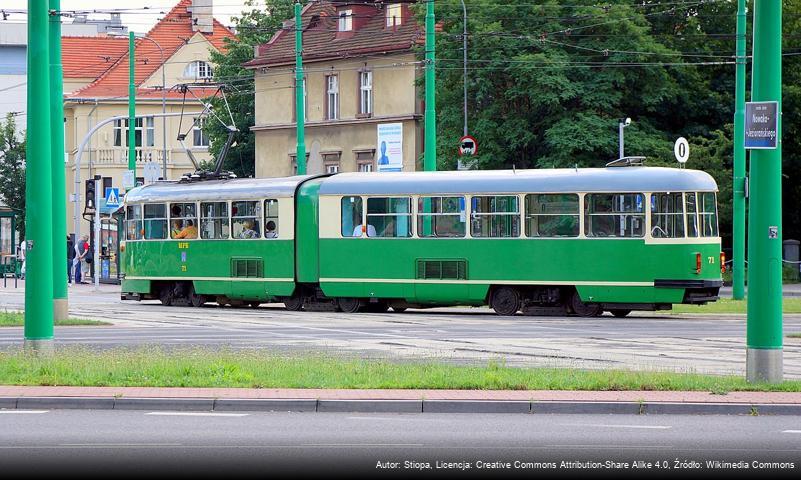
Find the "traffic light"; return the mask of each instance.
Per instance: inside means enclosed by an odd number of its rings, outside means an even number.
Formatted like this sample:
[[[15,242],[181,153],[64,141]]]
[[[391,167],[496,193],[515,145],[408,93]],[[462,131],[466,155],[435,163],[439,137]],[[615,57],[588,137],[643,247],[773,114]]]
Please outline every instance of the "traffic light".
[[[93,179],[86,179],[85,182],[85,212],[90,211],[94,211],[96,206],[95,203],[96,193],[96,181]]]

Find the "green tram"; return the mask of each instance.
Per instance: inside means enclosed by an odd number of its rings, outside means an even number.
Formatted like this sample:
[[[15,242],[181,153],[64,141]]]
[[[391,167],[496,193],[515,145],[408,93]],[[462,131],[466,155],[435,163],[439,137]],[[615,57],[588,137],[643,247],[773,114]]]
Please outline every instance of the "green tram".
[[[160,182],[131,190],[124,199],[126,240],[122,246],[123,299],[159,299],[164,305],[183,304],[257,305],[267,302],[283,302],[288,310],[335,308],[347,313],[462,305],[489,305],[500,315],[512,315],[523,309],[554,309],[591,317],[607,311],[621,318],[633,310],[666,310],[678,303],[701,304],[717,300],[724,261],[718,229],[715,182],[709,174],[694,170],[651,167],[609,167],[596,169],[566,169],[393,173],[357,173],[279,178]]]

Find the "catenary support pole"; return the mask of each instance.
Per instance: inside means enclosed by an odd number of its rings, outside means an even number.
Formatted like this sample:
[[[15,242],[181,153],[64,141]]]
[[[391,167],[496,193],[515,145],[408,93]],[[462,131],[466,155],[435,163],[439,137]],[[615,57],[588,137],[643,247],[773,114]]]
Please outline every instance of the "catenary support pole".
[[[294,6],[295,22],[295,32],[296,80],[296,112],[297,124],[296,135],[297,141],[296,154],[297,174],[302,175],[306,174],[305,124],[304,79],[302,56],[303,51],[302,42],[302,32],[301,5],[298,1]]]
[[[732,267],[733,279],[732,288],[733,298],[739,300],[745,297],[745,208],[745,194],[746,152],[744,147],[745,109],[746,43],[746,0],[738,0],[737,24],[736,29],[736,80],[734,129],[733,180],[733,236]]]
[[[752,102],[773,101],[778,102],[777,148],[751,151],[749,187],[748,251],[747,342],[746,377],[749,382],[780,382],[783,377],[782,320],[782,221],[781,166],[782,159],[781,110],[781,70],[782,60],[781,21],[782,9],[780,0],[755,0],[754,7],[753,34]]]
[[[26,216],[25,220],[27,249],[26,254],[25,315],[24,330],[25,348],[37,351],[50,351],[53,345],[53,215],[50,120],[50,101],[48,19],[48,1],[28,0],[28,36],[27,59],[28,67],[27,102],[28,122],[26,164]]]
[[[136,113],[135,103],[136,101],[135,72],[135,37],[134,32],[129,32],[129,96],[128,103],[129,107],[128,124],[128,169],[133,173],[134,187],[136,184],[136,152],[135,137],[136,125],[135,121]]]
[[[437,171],[436,158],[436,113],[435,104],[436,100],[435,89],[435,27],[434,0],[426,0],[426,13],[425,62],[426,66],[425,71],[425,134],[424,171]]]
[[[63,86],[63,70],[61,56],[61,27],[60,0],[50,0],[49,35],[50,93],[51,154],[53,221],[53,277],[54,317],[55,321],[68,319],[67,256],[66,251],[67,245],[66,193],[64,133]]]

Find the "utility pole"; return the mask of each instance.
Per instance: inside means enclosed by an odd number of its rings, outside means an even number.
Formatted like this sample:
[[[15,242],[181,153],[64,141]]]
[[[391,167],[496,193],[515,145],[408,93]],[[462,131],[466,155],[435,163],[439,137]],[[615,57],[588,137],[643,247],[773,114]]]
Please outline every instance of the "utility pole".
[[[781,71],[782,59],[781,2],[777,0],[755,0],[753,27],[752,102],[778,102],[776,148],[753,150],[751,154],[749,188],[748,257],[747,336],[746,379],[750,382],[780,382],[783,378],[782,313],[782,215],[781,170],[782,157],[781,146]]]
[[[425,72],[425,136],[424,171],[437,171],[436,158],[436,116],[435,103],[436,99],[435,90],[435,29],[434,0],[426,0],[426,27],[425,56],[426,67]]]
[[[53,347],[54,318],[53,295],[53,199],[51,141],[49,61],[48,2],[28,0],[28,43],[27,52],[28,74],[27,95],[28,127],[26,166],[26,271],[24,341],[25,348],[35,351],[50,351]]]
[[[68,273],[66,247],[67,226],[66,215],[66,194],[63,97],[63,71],[61,49],[61,27],[60,0],[50,0],[49,32],[50,92],[50,118],[51,150],[53,237],[53,284],[54,320],[64,320],[68,319],[68,300],[67,277]]]
[[[744,144],[745,140],[744,132],[745,126],[745,87],[746,65],[746,0],[738,0],[736,35],[736,86],[734,128],[733,195],[733,246],[732,255],[733,277],[733,298],[739,300],[744,298],[745,294],[745,209],[746,153]]]
[[[305,107],[304,96],[302,52],[302,34],[301,5],[298,1],[294,6],[295,20],[295,36],[296,44],[295,48],[296,60],[296,113],[297,123],[296,132],[297,142],[296,153],[297,175],[306,175],[305,131]]]
[[[128,169],[133,173],[129,174],[133,177],[133,185],[136,186],[136,157],[135,142],[136,118],[135,98],[136,94],[135,79],[135,36],[132,30],[129,34],[129,101],[128,136]],[[98,204],[95,208],[99,208]],[[95,248],[99,247],[95,244]]]

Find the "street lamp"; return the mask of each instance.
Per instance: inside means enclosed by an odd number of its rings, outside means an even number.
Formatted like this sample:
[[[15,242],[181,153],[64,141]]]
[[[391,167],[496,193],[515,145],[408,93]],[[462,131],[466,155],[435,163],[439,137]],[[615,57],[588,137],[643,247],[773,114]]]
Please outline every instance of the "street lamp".
[[[627,118],[623,119],[620,119],[619,124],[619,158],[624,158],[624,128],[631,124],[631,118]]]

